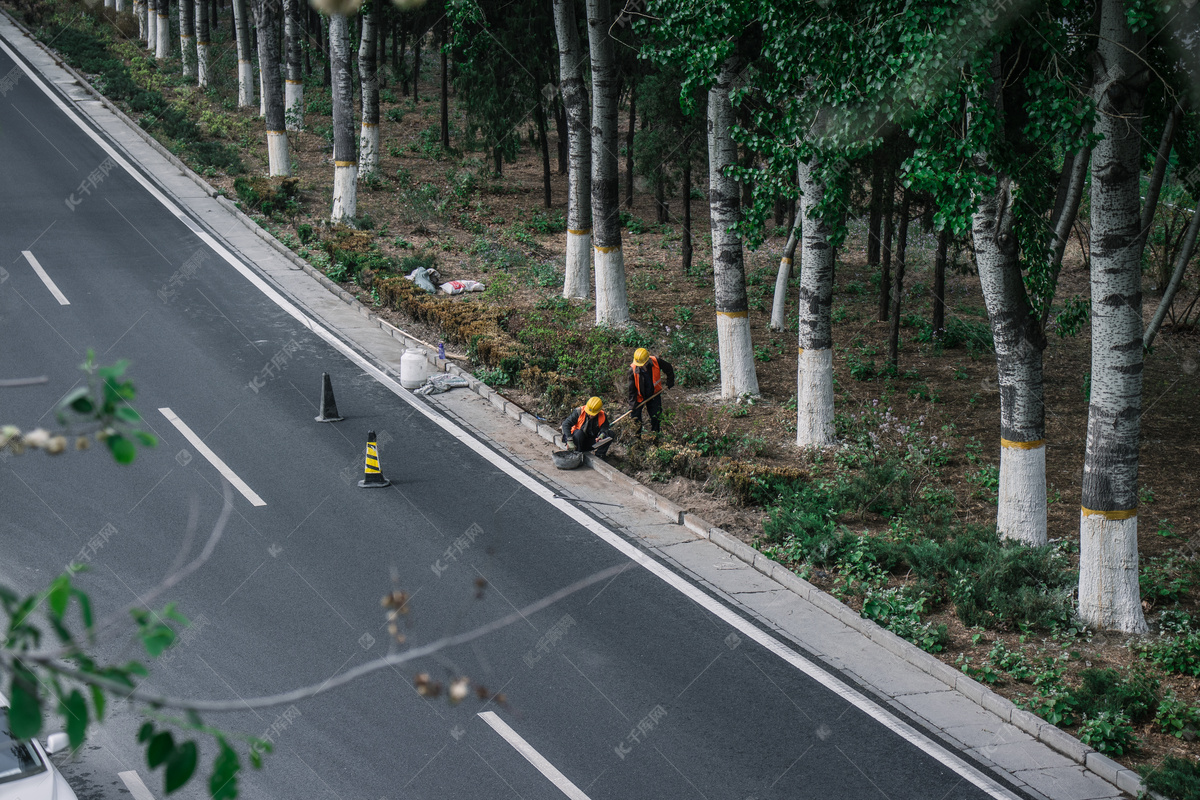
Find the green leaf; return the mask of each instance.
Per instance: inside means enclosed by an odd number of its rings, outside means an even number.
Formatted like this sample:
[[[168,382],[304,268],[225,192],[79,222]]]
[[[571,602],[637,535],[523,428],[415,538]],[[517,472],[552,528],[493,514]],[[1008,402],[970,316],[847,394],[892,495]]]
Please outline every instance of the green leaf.
[[[77,603],[79,605],[82,621],[89,634],[94,626],[94,618],[91,605],[90,598],[86,593],[77,589],[72,589],[71,592]]]
[[[64,397],[60,404],[60,408],[64,408],[68,407],[81,414],[90,414],[94,412],[95,408],[94,404],[90,395],[90,388],[85,386],[77,388]]]
[[[210,797],[214,800],[235,800],[238,794],[237,775],[240,769],[239,760],[237,754],[224,739],[219,739],[220,752],[215,760],[209,783]]]
[[[10,692],[10,705],[8,711],[9,730],[13,737],[20,739],[33,738],[40,733],[42,726],[42,712],[36,677],[18,661],[14,666],[13,676]]]
[[[55,579],[51,585],[47,595],[47,600],[50,608],[53,614],[58,617],[62,617],[65,613],[70,599],[70,582],[68,576],[62,575]]]
[[[144,431],[134,431],[133,434],[138,441],[145,447],[154,447],[157,445],[158,441],[154,435]]]
[[[170,646],[175,640],[175,632],[170,628],[164,625],[156,625],[142,631],[141,637],[148,654],[152,658],[156,658]]]
[[[164,618],[174,620],[184,626],[190,625],[188,618],[176,609],[176,603],[169,603],[163,610],[160,616]]]
[[[141,420],[141,416],[134,408],[127,406],[121,406],[116,409],[116,417],[124,421],[132,423],[138,422]]]
[[[162,731],[157,734],[151,739],[147,749],[147,761],[150,768],[155,769],[170,757],[175,749],[173,738],[170,732]]]
[[[115,434],[107,438],[106,442],[113,456],[117,463],[126,465],[131,463],[135,460],[136,454],[136,447],[132,441],[119,434]]]
[[[107,698],[102,688],[95,686],[91,686],[90,691],[97,721],[102,721],[105,713]]]
[[[198,757],[197,746],[193,741],[185,741],[175,749],[168,761],[165,773],[165,791],[169,794],[186,784],[195,771]]]
[[[70,695],[60,700],[60,712],[64,717],[66,724],[66,728],[72,749],[78,748],[84,742],[89,719],[88,707],[82,693],[77,689],[72,691]]]
[[[140,728],[137,737],[138,743],[144,743],[150,739],[154,734],[154,724],[147,720]]]

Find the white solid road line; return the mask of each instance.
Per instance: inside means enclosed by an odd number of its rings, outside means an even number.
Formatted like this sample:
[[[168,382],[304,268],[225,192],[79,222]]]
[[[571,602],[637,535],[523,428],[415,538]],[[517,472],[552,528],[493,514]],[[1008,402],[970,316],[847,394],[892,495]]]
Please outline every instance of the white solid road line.
[[[256,272],[238,259],[135,168],[107,141],[82,120],[13,50],[6,41],[0,38],[0,46],[53,103],[119,164],[147,191],[227,263],[280,308],[423,415],[487,461],[598,537],[697,604],[820,684],[996,800],[1018,800],[1016,796],[981,771],[846,683],[766,633],[647,555],[566,501],[554,498],[554,492],[477,440],[455,423],[439,414],[346,343],[309,317]]]
[[[118,777],[123,781],[134,800],[154,800],[154,796],[146,786],[136,771],[127,771],[118,773]]]
[[[169,408],[164,407],[158,409],[213,466],[254,506],[264,506],[267,504],[203,442],[198,435]]]
[[[70,305],[69,301],[57,286],[30,251],[26,250],[21,252],[39,277],[61,305]]]
[[[477,714],[540,772],[546,777],[571,800],[590,800],[586,794],[579,789],[564,775],[530,745],[506,723],[493,712],[489,711]]]

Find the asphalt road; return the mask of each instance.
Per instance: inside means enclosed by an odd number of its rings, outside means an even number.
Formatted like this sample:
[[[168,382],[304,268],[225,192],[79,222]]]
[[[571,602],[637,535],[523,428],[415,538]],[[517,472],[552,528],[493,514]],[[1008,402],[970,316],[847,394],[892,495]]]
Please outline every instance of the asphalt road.
[[[234,700],[318,682],[400,647],[389,639],[379,599],[394,587],[413,594],[406,644],[417,645],[485,623],[606,567],[627,563],[624,555],[429,420],[266,298],[119,167],[83,195],[79,185],[109,158],[29,80],[21,78],[0,105],[0,377],[48,375],[46,385],[2,390],[2,422],[51,426],[55,403],[82,379],[77,366],[91,348],[103,364],[127,357],[139,391],[136,405],[161,443],[124,468],[98,449],[51,458],[35,453],[0,462],[0,580],[28,591],[43,586],[72,561],[91,560],[82,580],[99,609],[119,608],[155,586],[183,553],[196,555],[221,510],[222,480],[216,469],[158,409],[169,408],[266,503],[257,507],[235,491],[232,518],[210,562],[163,597],[192,617],[193,629],[154,671],[148,686],[189,698]],[[242,775],[242,796],[260,798],[561,798],[564,794],[479,714],[492,711],[589,798],[978,798],[983,792],[647,571],[637,566],[483,639],[363,680],[287,708],[209,717],[224,728],[276,740],[265,770]],[[137,769],[158,798],[162,780],[150,774],[132,737],[140,719],[118,705],[106,729],[67,771],[85,799],[126,796],[116,772]],[[508,704],[422,698],[412,685],[418,670],[444,682],[460,674],[504,694]],[[359,490],[366,430],[378,430],[388,490]],[[327,426],[313,422],[321,372],[331,374],[345,422]],[[138,653],[124,636],[101,642],[103,656],[122,660]],[[30,251],[67,303],[63,305],[22,252]],[[0,52],[0,77],[14,65]]]

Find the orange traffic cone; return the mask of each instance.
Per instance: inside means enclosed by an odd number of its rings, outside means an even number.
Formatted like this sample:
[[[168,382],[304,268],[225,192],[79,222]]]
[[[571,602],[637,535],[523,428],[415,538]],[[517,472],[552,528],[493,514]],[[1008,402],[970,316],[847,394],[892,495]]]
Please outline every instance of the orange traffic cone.
[[[365,455],[365,470],[364,479],[357,484],[361,488],[379,488],[389,486],[390,482],[382,473],[380,469],[376,438],[376,434],[373,430],[368,433]]]

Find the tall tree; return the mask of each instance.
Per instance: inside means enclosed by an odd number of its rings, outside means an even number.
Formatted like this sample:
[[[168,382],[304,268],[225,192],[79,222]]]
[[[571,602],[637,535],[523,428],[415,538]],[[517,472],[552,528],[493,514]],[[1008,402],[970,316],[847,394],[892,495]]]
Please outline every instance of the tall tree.
[[[358,168],[354,125],[353,82],[351,71],[351,51],[348,18],[341,14],[334,14],[329,16],[329,27],[331,59],[334,148],[333,154],[335,169],[331,221],[335,224],[350,224],[356,215],[356,188]]]
[[[801,280],[799,307],[799,350],[797,369],[797,444],[802,447],[822,447],[832,444],[834,436],[834,404],[832,350],[832,321],[831,316],[833,281],[834,253],[831,230],[826,218],[824,183],[816,169],[817,161],[815,156],[807,162],[801,161],[799,169],[799,183],[801,198],[796,221],[802,231]]]
[[[278,35],[278,0],[252,0],[255,23],[258,33],[258,52],[262,85],[262,96],[267,132],[269,175],[275,177],[290,176],[290,150],[285,124],[284,96]]]
[[[302,131],[304,127],[304,86],[301,61],[303,32],[301,21],[301,0],[283,0],[285,52],[286,56],[285,105],[285,126],[287,131]]]
[[[377,173],[379,168],[379,84],[377,66],[377,42],[381,4],[382,0],[368,0],[361,12],[362,27],[358,55],[358,62],[361,85],[361,100],[362,116],[359,146],[359,175]]]
[[[202,88],[208,88],[210,80],[209,73],[211,40],[209,0],[196,0],[196,26],[197,40],[196,44],[197,56],[197,83]]]
[[[159,0],[145,0],[146,26],[146,47],[149,52],[153,52],[157,49],[158,37],[157,39],[158,15],[157,10]]]
[[[563,295],[568,298],[588,297],[590,286],[592,221],[590,164],[591,140],[587,90],[583,80],[585,55],[582,49],[575,12],[575,0],[553,0],[553,13],[559,53],[559,91],[565,112],[569,160],[568,180],[566,258]]]
[[[1141,119],[1149,75],[1141,56],[1143,37],[1130,29],[1122,0],[1101,0],[1101,26],[1096,63],[1097,134],[1103,137],[1095,146],[1092,163],[1091,220],[1092,371],[1080,521],[1079,615],[1090,626],[1133,633],[1146,631],[1138,582],[1137,489],[1143,362],[1143,330],[1140,249],[1140,209]]]
[[[238,64],[238,108],[249,108],[254,106],[255,101],[254,72],[251,51],[249,20],[246,5],[246,0],[232,0]]]
[[[594,237],[593,251],[595,268],[596,304],[596,325],[612,327],[625,326],[630,322],[619,213],[617,95],[617,79],[612,41],[609,31],[613,18],[611,0],[586,0],[590,60],[592,75],[592,125],[591,196]]]
[[[723,61],[708,94],[709,195],[719,357],[723,398],[734,398],[746,394],[755,395],[759,392],[749,320],[741,235],[736,228],[741,221],[739,184],[730,171],[737,163],[737,145],[732,136],[733,112],[730,94],[743,62],[736,53],[731,53]]]
[[[772,304],[772,310],[769,328],[774,331],[780,331],[784,329],[788,286],[793,268],[793,262],[796,250],[803,235],[802,203],[796,214],[780,258]],[[800,183],[805,179],[800,171]]]
[[[182,74],[185,79],[195,79],[197,74],[196,59],[197,55],[196,50],[194,23],[195,23],[194,0],[179,0],[180,46],[180,53],[182,65]],[[199,0],[202,4],[204,0]]]
[[[170,0],[157,0],[157,12],[155,57],[159,60],[164,60],[170,57],[171,53],[170,24],[169,14],[170,8]]]

